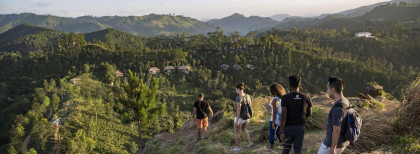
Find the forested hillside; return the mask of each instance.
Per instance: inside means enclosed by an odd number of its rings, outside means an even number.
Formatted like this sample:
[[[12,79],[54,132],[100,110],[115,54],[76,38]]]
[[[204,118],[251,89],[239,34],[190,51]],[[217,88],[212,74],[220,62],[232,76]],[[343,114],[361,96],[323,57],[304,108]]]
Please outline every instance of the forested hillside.
[[[235,95],[235,85],[242,82],[246,85],[245,92],[251,94],[254,99],[270,95],[268,88],[272,83],[278,83],[288,89],[288,76],[298,74],[302,76],[302,91],[311,94],[325,91],[328,76],[341,76],[345,82],[345,96],[356,96],[360,93],[364,93],[368,84],[377,83],[385,87],[381,94],[389,99],[404,99],[401,91],[414,79],[418,77],[420,64],[418,60],[420,45],[420,33],[418,17],[411,23],[395,21],[385,26],[372,27],[364,25],[363,29],[339,28],[294,28],[290,30],[274,29],[262,32],[251,32],[245,35],[234,33],[227,34],[219,27],[204,34],[184,33],[175,34],[171,37],[163,36],[144,37],[112,28],[100,29],[87,33],[69,33],[27,24],[18,25],[0,34],[0,104],[0,132],[8,132],[0,134],[0,153],[19,153],[27,151],[42,153],[48,153],[55,150],[67,153],[133,153],[156,134],[177,131],[190,116],[192,105],[200,92],[205,93],[205,98],[211,105],[214,111],[232,112]],[[132,120],[139,116],[126,106],[124,100],[137,100],[149,99],[159,104],[163,112],[157,112],[147,121],[149,125],[140,125]],[[366,31],[372,32],[374,37],[366,38],[354,37],[355,32]],[[386,8],[396,9],[403,12],[399,6],[386,6],[375,9],[376,11]],[[144,91],[129,85],[135,85],[135,78],[139,80]],[[406,10],[414,12],[416,7],[409,6]],[[139,128],[141,128],[143,140],[139,140]],[[52,122],[59,117],[59,122],[55,121],[56,127],[52,127]],[[173,73],[166,73],[165,68],[173,70]],[[373,106],[381,104],[372,100]],[[372,107],[368,103],[359,106]],[[154,72],[158,68],[161,72]]]

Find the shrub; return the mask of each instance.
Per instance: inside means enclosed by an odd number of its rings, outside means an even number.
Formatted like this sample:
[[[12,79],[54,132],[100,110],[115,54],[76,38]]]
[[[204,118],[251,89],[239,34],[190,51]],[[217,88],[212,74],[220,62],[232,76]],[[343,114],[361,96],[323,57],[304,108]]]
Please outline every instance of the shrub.
[[[312,108],[312,115],[309,117],[307,119],[306,129],[312,130],[317,129],[325,129],[326,122],[327,118],[327,114],[324,109],[316,106]]]
[[[412,135],[408,135],[406,136],[400,137],[397,142],[397,150],[401,151],[403,153],[419,153],[420,151],[420,138]],[[397,151],[396,153],[398,153]]]
[[[234,134],[232,131],[230,131],[226,133],[222,138],[220,142],[224,145],[226,146],[230,146],[234,144],[235,143]]]
[[[352,102],[353,105],[358,108],[369,109],[376,109],[380,110],[384,108],[386,106],[383,103],[373,99],[374,100],[363,100]]]
[[[258,137],[257,140],[257,142],[262,143],[266,143],[269,139],[269,128],[270,120],[266,120],[262,126],[261,125],[260,129],[255,132]]]

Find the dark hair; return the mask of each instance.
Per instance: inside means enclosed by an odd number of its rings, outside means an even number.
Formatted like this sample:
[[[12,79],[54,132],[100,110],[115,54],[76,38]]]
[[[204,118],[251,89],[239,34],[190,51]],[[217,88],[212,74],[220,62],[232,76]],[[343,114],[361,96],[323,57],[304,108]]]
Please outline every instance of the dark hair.
[[[286,92],[284,88],[284,87],[277,83],[275,83],[270,86],[270,90],[272,95],[279,95],[277,96],[281,97],[286,94]]]
[[[239,84],[236,86],[237,89],[244,90],[245,85],[243,82]]]
[[[201,98],[205,96],[203,95],[205,94],[201,93],[198,95],[200,99]]]
[[[334,77],[329,77],[328,82],[329,88],[333,88],[335,89],[337,93],[339,93],[343,92],[344,88],[344,82],[341,78],[337,77],[336,77],[332,76]]]
[[[289,79],[290,86],[293,88],[299,88],[301,85],[301,77],[298,75],[293,75],[295,76],[290,76]]]

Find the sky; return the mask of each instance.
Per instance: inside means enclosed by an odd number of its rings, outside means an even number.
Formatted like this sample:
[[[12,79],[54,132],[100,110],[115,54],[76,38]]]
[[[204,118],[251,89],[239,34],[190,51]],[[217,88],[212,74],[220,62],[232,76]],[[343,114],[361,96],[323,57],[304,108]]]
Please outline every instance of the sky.
[[[269,17],[276,14],[287,14],[295,16],[315,16],[327,13],[335,13],[359,7],[389,0],[0,0],[0,14],[22,13],[29,12],[39,14],[48,14],[66,17],[76,17],[88,15],[95,16],[138,16],[147,15],[152,13],[159,14],[170,14],[181,15],[198,19],[202,19],[209,18],[213,19],[226,17],[234,13],[239,13],[248,16],[257,15],[255,16]]]

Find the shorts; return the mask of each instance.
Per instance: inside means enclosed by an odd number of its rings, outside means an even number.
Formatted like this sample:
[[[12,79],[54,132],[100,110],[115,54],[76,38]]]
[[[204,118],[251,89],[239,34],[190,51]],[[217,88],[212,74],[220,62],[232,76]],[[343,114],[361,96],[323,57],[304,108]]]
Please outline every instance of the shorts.
[[[205,119],[195,119],[197,127],[198,128],[203,128],[208,127],[208,118],[203,118]]]
[[[318,154],[329,154],[331,149],[332,148],[328,147],[323,143],[322,143],[318,151]],[[333,151],[337,154],[340,154],[344,151],[346,147],[342,147],[344,148],[337,148]]]
[[[239,125],[246,124],[250,122],[250,119],[244,120],[240,118],[239,119]],[[236,122],[237,118],[235,117],[234,121],[235,125],[237,121]]]

